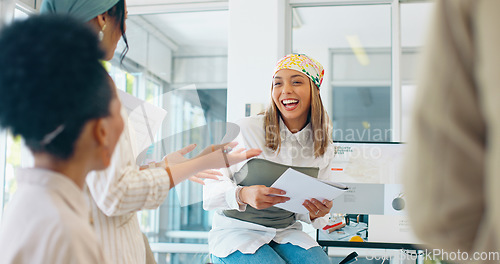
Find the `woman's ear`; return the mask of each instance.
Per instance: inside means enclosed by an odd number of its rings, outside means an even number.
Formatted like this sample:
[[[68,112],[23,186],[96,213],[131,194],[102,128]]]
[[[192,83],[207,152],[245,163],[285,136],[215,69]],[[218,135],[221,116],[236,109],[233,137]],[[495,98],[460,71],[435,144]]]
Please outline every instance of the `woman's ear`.
[[[98,155],[105,169],[109,165],[111,161],[112,153],[110,146],[109,137],[110,130],[109,132],[109,124],[107,120],[103,118],[101,118],[96,121],[94,128],[94,136],[97,146]]]
[[[104,146],[108,144],[107,135],[108,132],[106,126],[106,120],[102,118],[98,118],[100,119],[97,119],[94,127],[94,137],[98,146]]]
[[[98,25],[100,29],[104,28],[104,27],[108,21],[107,20],[107,13],[102,13],[104,14],[97,15],[96,18],[95,18]]]

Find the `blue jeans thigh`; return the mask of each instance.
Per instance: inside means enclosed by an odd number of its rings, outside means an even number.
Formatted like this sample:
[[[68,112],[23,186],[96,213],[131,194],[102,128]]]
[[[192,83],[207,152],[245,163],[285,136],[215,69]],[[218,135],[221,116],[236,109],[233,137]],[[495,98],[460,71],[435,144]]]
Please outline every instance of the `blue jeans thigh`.
[[[244,254],[239,251],[234,252],[226,257],[222,258],[217,257],[211,254],[211,259],[214,264],[275,264],[286,264],[286,262],[274,251],[272,247],[266,244],[261,247],[253,254]]]
[[[270,246],[273,248],[276,253],[278,253],[285,262],[289,264],[329,264],[331,263],[326,253],[322,248],[318,246],[307,249],[307,250],[298,246],[288,243],[284,244],[280,244],[271,242]]]

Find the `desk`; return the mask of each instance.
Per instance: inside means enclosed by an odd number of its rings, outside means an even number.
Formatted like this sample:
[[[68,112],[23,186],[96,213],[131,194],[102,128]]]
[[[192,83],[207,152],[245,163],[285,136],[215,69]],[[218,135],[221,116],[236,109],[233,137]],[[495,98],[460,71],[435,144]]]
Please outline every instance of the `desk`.
[[[392,263],[408,263],[407,260],[411,260],[412,263],[423,263],[422,251],[419,249],[418,245],[413,244],[397,243],[367,242],[350,242],[351,237],[357,235],[364,239],[367,239],[367,225],[361,222],[359,223],[352,223],[338,230],[328,234],[323,231],[317,230],[317,241],[324,249],[330,257],[336,257],[343,258],[355,250],[359,255],[359,257],[363,257],[367,259],[386,260],[385,264]]]

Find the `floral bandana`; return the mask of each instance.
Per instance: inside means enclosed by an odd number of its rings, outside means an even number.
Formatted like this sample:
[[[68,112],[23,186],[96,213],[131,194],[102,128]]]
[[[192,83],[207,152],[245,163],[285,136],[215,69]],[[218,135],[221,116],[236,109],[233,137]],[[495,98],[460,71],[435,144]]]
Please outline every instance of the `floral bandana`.
[[[286,69],[290,69],[298,71],[308,76],[315,84],[319,88],[323,80],[324,75],[324,71],[323,67],[320,63],[304,54],[289,54],[281,59],[276,65],[273,76],[274,77],[279,70]]]

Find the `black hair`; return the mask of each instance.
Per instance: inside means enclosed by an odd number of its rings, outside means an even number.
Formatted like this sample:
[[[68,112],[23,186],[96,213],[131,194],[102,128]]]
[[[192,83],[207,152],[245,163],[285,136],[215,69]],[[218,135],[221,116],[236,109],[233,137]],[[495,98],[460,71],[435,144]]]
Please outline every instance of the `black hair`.
[[[105,56],[99,45],[99,41],[94,31],[86,24],[67,16],[49,14],[32,16],[25,20],[14,22],[0,32],[0,126],[10,129],[14,135],[22,135],[27,146],[35,153],[47,153],[65,161],[73,155],[75,143],[79,137],[83,127],[88,121],[110,115],[109,106],[114,94],[114,88],[110,78],[100,61]],[[51,140],[46,137],[51,134],[56,136]]]
[[[123,61],[129,49],[128,41],[125,32],[125,22],[126,18],[125,9],[125,0],[119,0],[117,4],[107,11],[110,16],[115,18],[120,27],[120,28],[122,35],[123,40],[125,44],[125,47],[120,56],[120,62],[123,63]]]

